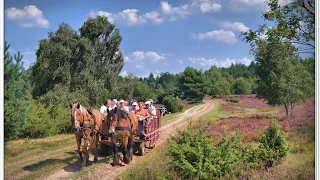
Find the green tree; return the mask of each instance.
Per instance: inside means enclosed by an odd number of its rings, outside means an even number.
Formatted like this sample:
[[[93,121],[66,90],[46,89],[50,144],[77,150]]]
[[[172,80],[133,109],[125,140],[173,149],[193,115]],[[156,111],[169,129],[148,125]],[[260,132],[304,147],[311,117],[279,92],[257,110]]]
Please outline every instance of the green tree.
[[[149,86],[144,83],[140,81],[138,81],[135,85],[135,89],[133,95],[134,98],[140,100],[145,101],[150,99],[151,97],[153,100],[154,96],[154,93]]]
[[[256,31],[251,30],[242,33],[245,35],[245,40],[250,43],[253,51],[259,47],[259,40],[264,34],[267,35],[267,38],[270,42],[271,38],[273,43],[291,42],[292,43],[299,46],[299,53],[311,53],[314,57],[315,27],[315,0],[297,0],[287,4],[283,6],[280,6],[278,0],[268,0],[266,2],[269,8],[269,11],[263,13],[264,20],[275,22],[275,27],[270,27],[265,24],[261,25]]]
[[[168,111],[173,113],[180,112],[183,110],[183,106],[178,100],[178,99],[172,96],[166,96],[165,98],[164,96],[163,103],[168,110]]]
[[[110,23],[106,17],[99,16],[88,19],[79,30],[80,35],[68,25],[63,23],[59,25],[58,30],[49,33],[48,39],[40,40],[39,47],[37,51],[37,61],[31,68],[31,77],[33,88],[33,93],[34,97],[39,97],[54,89],[57,84],[67,88],[70,93],[81,90],[85,90],[86,94],[89,98],[89,105],[95,105],[101,103],[101,100],[106,98],[116,91],[118,76],[123,66],[123,56],[119,48],[122,38],[119,31],[114,25]]]
[[[19,135],[24,128],[25,123],[27,119],[28,113],[28,102],[26,94],[27,92],[27,79],[26,72],[23,67],[23,63],[22,60],[23,56],[19,52],[12,57],[8,51],[10,46],[5,41],[4,48],[4,140],[6,141]]]
[[[213,84],[213,95],[230,95],[231,93],[230,91],[231,87],[230,83],[224,78],[223,77],[219,79]]]
[[[310,74],[303,66],[300,62],[295,52],[295,48],[291,44],[285,43],[281,44],[265,43],[258,53],[257,53],[256,57],[257,65],[257,72],[259,77],[258,81],[257,96],[263,98],[267,100],[269,104],[274,105],[284,105],[287,116],[288,114],[289,107],[291,107],[291,114],[293,114],[294,107],[295,103],[299,101],[307,98],[314,95],[314,83],[312,78]]]
[[[245,78],[241,77],[240,77],[236,79],[234,85],[233,84],[234,93],[237,94],[249,94],[253,91],[252,90],[250,82],[248,82]]]
[[[205,96],[209,91],[210,84],[209,81],[205,75],[201,70],[199,70],[189,67],[187,67],[182,74],[179,80],[179,82],[181,89],[184,93],[184,96],[189,100],[193,102],[198,102],[202,101]]]

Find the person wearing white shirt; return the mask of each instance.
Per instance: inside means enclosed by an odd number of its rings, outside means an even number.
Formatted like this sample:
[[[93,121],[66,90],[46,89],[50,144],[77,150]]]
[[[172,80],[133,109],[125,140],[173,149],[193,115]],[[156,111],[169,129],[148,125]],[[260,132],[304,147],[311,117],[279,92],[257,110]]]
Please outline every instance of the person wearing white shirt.
[[[120,100],[119,102],[120,106],[121,109],[127,112],[129,111],[129,109],[126,105],[125,101],[124,100]]]
[[[117,99],[113,99],[112,104],[113,109],[114,108],[117,107],[118,102]]]
[[[156,109],[152,104],[150,101],[146,101],[148,102],[145,102],[146,108],[147,108],[150,115],[152,116],[156,116]]]
[[[107,99],[104,103],[104,104],[105,105],[101,106],[100,111],[102,114],[107,114],[107,110],[109,107],[109,110],[112,110],[110,108],[112,108],[112,104],[110,99]]]

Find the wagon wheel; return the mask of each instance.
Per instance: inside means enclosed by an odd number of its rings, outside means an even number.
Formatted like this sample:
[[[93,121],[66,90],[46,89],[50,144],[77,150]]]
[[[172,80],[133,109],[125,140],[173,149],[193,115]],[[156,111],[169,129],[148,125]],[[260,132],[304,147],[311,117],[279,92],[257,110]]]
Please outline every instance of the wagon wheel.
[[[145,147],[144,142],[143,142],[139,144],[138,150],[138,154],[139,156],[143,156],[145,152]]]

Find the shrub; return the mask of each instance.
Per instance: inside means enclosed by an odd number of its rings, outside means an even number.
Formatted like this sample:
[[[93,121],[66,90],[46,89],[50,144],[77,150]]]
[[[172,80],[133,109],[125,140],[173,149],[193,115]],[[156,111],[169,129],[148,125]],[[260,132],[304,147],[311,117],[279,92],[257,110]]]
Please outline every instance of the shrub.
[[[229,97],[225,100],[228,102],[232,102],[237,103],[239,102],[239,99],[235,97]]]
[[[168,110],[169,111],[173,113],[177,112],[181,112],[183,110],[183,106],[178,100],[178,99],[172,96],[166,96],[163,100],[163,104],[165,105]]]
[[[260,142],[258,149],[260,150],[260,156],[262,160],[266,163],[265,166],[267,167],[271,167],[278,163],[282,158],[286,156],[289,150],[289,147],[285,139],[284,134],[275,120],[272,120],[270,125],[269,127],[262,136]]]
[[[241,147],[238,136],[234,136],[230,139],[223,138],[216,146],[212,143],[210,138],[205,137],[205,135],[201,133],[195,133],[188,131],[180,131],[179,133],[180,137],[174,138],[174,142],[169,147],[169,153],[172,159],[173,167],[174,171],[183,179],[213,179],[213,177],[222,177],[231,172],[233,168],[239,161],[242,156],[241,153],[242,152]]]
[[[29,113],[25,128],[23,132],[23,137],[35,138],[44,137],[56,134],[56,130],[55,132],[56,127],[51,118],[49,114],[49,110],[44,107],[45,106],[40,103],[34,102],[30,102],[29,107]]]

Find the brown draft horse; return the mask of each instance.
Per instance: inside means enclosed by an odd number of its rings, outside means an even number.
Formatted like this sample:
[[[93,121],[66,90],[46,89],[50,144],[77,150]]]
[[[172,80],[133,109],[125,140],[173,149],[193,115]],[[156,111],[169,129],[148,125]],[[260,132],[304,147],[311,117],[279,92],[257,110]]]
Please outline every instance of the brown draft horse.
[[[82,162],[82,166],[86,166],[88,165],[89,157],[89,152],[90,142],[95,143],[95,148],[94,161],[95,163],[98,159],[97,160],[98,152],[98,146],[99,136],[102,126],[102,117],[101,113],[97,110],[96,109],[88,110],[84,107],[78,103],[71,105],[70,103],[71,120],[73,127],[73,131],[76,137],[77,146],[80,159],[83,163]],[[81,149],[81,141],[82,137],[84,140],[84,146],[82,151]],[[85,157],[83,162],[83,160],[82,155],[83,153]]]
[[[115,107],[115,108],[109,111],[109,109],[107,110],[108,114],[107,119],[107,123],[109,130],[109,134],[111,134],[111,140],[113,144],[113,148],[114,156],[112,165],[119,165],[118,153],[117,140],[121,140],[122,141],[123,149],[122,151],[123,155],[123,159],[124,163],[128,164],[132,159],[133,157],[133,149],[132,147],[134,143],[133,139],[134,133],[135,135],[138,127],[138,121],[134,113],[125,111]]]

